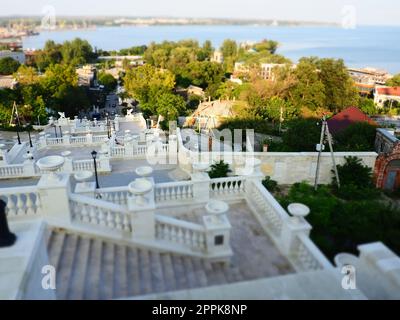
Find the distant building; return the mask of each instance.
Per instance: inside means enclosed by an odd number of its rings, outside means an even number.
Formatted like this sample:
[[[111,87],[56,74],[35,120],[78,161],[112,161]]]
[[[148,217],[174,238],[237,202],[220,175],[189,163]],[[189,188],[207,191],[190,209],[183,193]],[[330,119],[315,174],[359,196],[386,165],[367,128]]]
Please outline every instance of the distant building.
[[[375,151],[379,154],[375,164],[374,174],[376,187],[379,188],[391,191],[399,189],[400,185],[400,141],[395,135],[393,130],[381,129],[377,129],[377,133],[375,143]]]
[[[386,101],[392,102],[397,101],[395,102],[400,103],[400,87],[377,86],[376,86],[374,92],[374,100],[375,104],[379,107],[384,107]]]
[[[211,62],[216,62],[222,64],[224,61],[223,55],[221,51],[214,51],[213,56],[211,58]]]
[[[201,87],[191,85],[187,88],[187,92],[190,96],[190,94],[195,95],[202,97],[206,96],[204,91]]]
[[[96,67],[89,65],[87,65],[76,69],[76,73],[78,74],[78,85],[83,86],[92,87],[96,87],[98,86],[97,75],[97,71]]]
[[[348,71],[352,79],[353,79],[358,90],[361,95],[368,95],[372,94],[376,85],[383,85],[393,76],[384,70],[380,70],[372,68],[354,69],[356,68],[348,68]]]
[[[356,107],[350,107],[345,109],[339,113],[332,117],[327,121],[330,133],[334,135],[345,129],[351,125],[358,122],[367,122],[372,125],[377,125],[377,123],[370,118],[364,113]]]
[[[12,89],[15,87],[17,83],[13,76],[1,76],[0,74],[0,90],[3,89]]]
[[[0,52],[0,59],[5,58],[11,58],[17,61],[21,64],[24,64],[26,59],[25,58],[25,53],[20,51],[2,50]]]
[[[262,63],[258,66],[260,66],[260,73],[259,75],[265,80],[274,80],[274,69],[286,66],[286,64],[264,63]],[[240,77],[248,75],[250,73],[250,69],[248,65],[245,64],[247,63],[241,62],[236,62],[234,66],[233,79],[236,79]]]

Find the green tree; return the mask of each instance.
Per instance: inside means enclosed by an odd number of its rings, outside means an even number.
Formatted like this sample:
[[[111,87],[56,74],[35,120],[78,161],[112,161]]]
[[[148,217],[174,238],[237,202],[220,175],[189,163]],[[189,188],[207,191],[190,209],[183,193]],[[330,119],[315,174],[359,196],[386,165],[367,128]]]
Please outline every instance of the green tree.
[[[235,64],[237,58],[238,48],[236,41],[230,39],[226,39],[222,44],[221,48],[220,49],[222,53],[224,60],[224,66],[225,72],[230,73],[232,73],[234,68],[234,64]]]
[[[171,93],[163,93],[158,97],[157,102],[157,113],[163,116],[165,122],[174,121],[178,119],[178,116],[184,112],[186,107],[186,103],[182,97]]]
[[[17,71],[20,65],[20,63],[12,58],[10,57],[0,58],[0,75],[11,75]]]
[[[291,121],[287,124],[288,128],[286,132],[283,135],[283,144],[285,151],[294,152],[298,152],[315,151],[315,147],[318,142],[319,144],[320,136],[320,132],[321,128],[317,125],[318,121],[317,119],[296,119]]]
[[[374,151],[374,147],[376,132],[376,126],[370,124],[366,122],[358,122],[351,125],[342,131],[336,134],[335,137],[336,144],[335,147],[336,151],[349,151],[353,152],[370,151]]]
[[[324,104],[329,110],[337,113],[346,108],[357,104],[359,96],[353,80],[352,80],[342,59],[334,60],[336,59],[319,59],[316,63],[317,69],[319,70],[318,74],[320,79],[324,85],[325,100]]]
[[[359,109],[363,111],[365,113],[372,116],[373,114],[374,116],[377,112],[377,108],[376,107],[373,99],[362,97],[360,97],[358,105]]]
[[[395,75],[385,83],[387,84],[385,85],[390,86],[400,86],[400,74],[397,74]]]
[[[140,102],[140,106],[142,110],[151,114],[156,114],[157,110],[156,109],[157,98],[164,93],[171,93],[171,92],[175,85],[175,77],[170,71],[159,69],[148,64],[130,70],[128,70],[124,78],[124,84],[126,89],[129,94]]]
[[[30,85],[38,82],[39,78],[39,77],[35,68],[24,65],[21,65],[18,69],[16,73],[14,73],[14,76],[20,85]]]
[[[100,84],[104,86],[105,91],[108,93],[113,91],[117,88],[118,82],[111,74],[103,73],[99,73],[98,79]]]
[[[64,63],[73,65],[75,66],[81,64],[85,64],[91,61],[94,57],[93,49],[92,48],[88,41],[80,39],[81,38],[77,38],[71,41],[64,42],[61,48],[61,52]]]
[[[303,108],[307,108],[313,111],[318,108],[323,107],[326,99],[325,90],[324,84],[319,78],[318,72],[315,65],[310,60],[302,58],[299,62],[294,72],[296,83],[293,87],[290,92],[292,103],[299,109]]]

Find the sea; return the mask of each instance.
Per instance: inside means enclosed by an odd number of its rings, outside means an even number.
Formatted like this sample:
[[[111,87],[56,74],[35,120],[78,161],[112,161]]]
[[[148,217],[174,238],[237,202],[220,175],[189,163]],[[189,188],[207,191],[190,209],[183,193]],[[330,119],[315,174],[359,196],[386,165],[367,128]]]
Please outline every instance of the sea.
[[[201,42],[211,40],[215,49],[219,47],[225,38],[233,39],[239,42],[252,41],[259,41],[263,39],[271,39],[280,43],[277,53],[284,55],[296,63],[301,57],[318,56],[316,57],[343,58],[347,66],[356,68],[371,67],[385,70],[393,74],[400,73],[400,26],[361,26],[351,29],[324,26],[318,27],[297,26],[293,27],[278,26],[200,25],[187,25],[183,26],[132,26],[110,27],[99,27],[92,29],[87,29],[52,31],[42,31],[40,35],[23,38],[24,49],[39,49],[43,47],[46,41],[50,39],[57,42],[61,42],[79,37],[88,40],[96,49],[114,50],[166,40],[175,41],[185,39],[195,39]]]

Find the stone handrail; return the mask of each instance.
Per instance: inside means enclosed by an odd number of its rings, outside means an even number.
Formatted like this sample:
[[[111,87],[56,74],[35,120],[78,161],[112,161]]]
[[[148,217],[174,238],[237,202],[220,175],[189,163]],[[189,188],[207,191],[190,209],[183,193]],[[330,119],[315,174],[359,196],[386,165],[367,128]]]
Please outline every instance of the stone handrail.
[[[1,178],[5,179],[15,177],[20,177],[24,176],[24,165],[22,164],[16,164],[14,165],[9,165],[0,167],[0,180]]]
[[[132,232],[132,229],[128,212],[125,207],[97,199],[76,194],[71,194],[70,197],[71,217],[73,222],[93,225],[116,230]]]
[[[7,204],[6,208],[8,216],[12,217],[29,216],[34,215],[41,214],[42,207],[38,190],[36,186],[28,187],[21,187],[5,188],[1,190],[0,198],[4,200]]]
[[[74,172],[85,171],[94,171],[94,161],[90,159],[86,159],[88,160],[74,160],[73,163],[73,170]],[[101,170],[101,161],[97,159],[96,160],[97,168],[100,172]]]
[[[194,251],[205,252],[207,251],[206,242],[206,235],[205,228],[200,225],[164,216],[156,215],[155,220],[156,239],[163,241],[169,242],[186,247]]]
[[[127,186],[122,186],[124,187],[119,187],[101,188],[96,190],[96,193],[100,195],[103,200],[111,202],[120,205],[127,205],[127,200],[130,193]]]
[[[272,236],[278,237],[280,236],[282,229],[283,222],[289,219],[289,215],[288,214],[277,201],[259,181],[248,184],[248,188],[246,191],[249,197],[248,203],[254,207],[254,211],[258,219],[264,228],[271,232]]]
[[[194,196],[193,191],[193,182],[189,181],[185,181],[183,182],[161,183],[155,185],[155,199],[156,203],[164,202],[185,200],[189,199],[193,199]]]
[[[246,177],[226,177],[228,178],[224,178],[212,179],[210,182],[210,190],[211,194],[215,197],[216,196],[235,195],[236,196],[242,194],[243,196],[246,191],[245,188]]]
[[[307,235],[303,234],[298,234],[295,238],[289,254],[292,262],[299,270],[303,271],[307,271],[325,269],[331,268],[333,267],[329,260],[325,257],[311,239]]]

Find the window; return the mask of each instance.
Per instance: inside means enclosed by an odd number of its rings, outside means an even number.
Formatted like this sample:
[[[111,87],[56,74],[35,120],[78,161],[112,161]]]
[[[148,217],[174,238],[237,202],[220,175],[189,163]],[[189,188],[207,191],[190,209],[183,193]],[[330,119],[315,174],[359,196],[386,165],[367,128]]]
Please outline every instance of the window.
[[[216,237],[215,235],[214,244],[217,246],[223,245],[224,243],[224,236],[222,235],[217,235]]]

